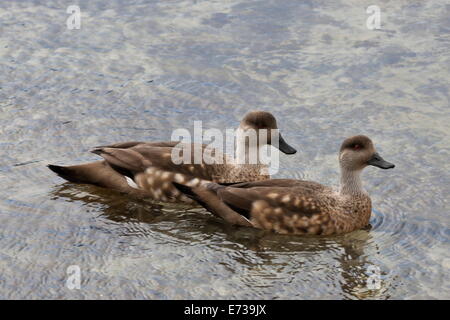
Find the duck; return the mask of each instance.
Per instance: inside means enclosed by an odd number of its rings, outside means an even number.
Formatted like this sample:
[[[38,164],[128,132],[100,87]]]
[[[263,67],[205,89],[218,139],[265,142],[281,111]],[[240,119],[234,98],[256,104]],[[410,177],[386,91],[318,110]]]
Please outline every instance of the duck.
[[[177,202],[194,203],[196,202],[180,193],[170,182],[187,183],[192,187],[211,182],[230,183],[245,181],[256,181],[270,179],[268,168],[259,158],[254,162],[250,162],[250,153],[257,151],[265,145],[272,145],[285,154],[294,154],[298,151],[288,144],[279,133],[276,119],[270,112],[262,111],[251,111],[246,114],[240,123],[236,135],[237,142],[236,153],[236,158],[216,150],[210,151],[210,157],[206,156],[207,145],[198,143],[185,143],[181,141],[151,142],[145,142],[131,141],[96,147],[91,151],[104,159],[98,161],[70,166],[64,166],[49,164],[48,168],[62,178],[70,182],[94,185],[127,194],[142,199],[148,199],[166,202]],[[249,139],[245,140],[248,134],[252,130],[257,133],[263,133],[262,128],[269,132],[274,128],[278,135],[277,143],[271,140],[271,134],[265,139],[258,139],[256,146],[249,145]],[[173,154],[183,158],[186,151],[189,159],[194,161],[195,150],[201,150],[205,157],[201,158],[200,163],[193,161],[173,162]],[[214,158],[222,160],[214,162]]]
[[[340,184],[338,189],[334,189],[316,182],[291,179],[276,179],[248,182],[226,185],[212,182],[205,185],[193,187],[186,184],[174,183],[176,188],[187,196],[196,201],[214,215],[221,218],[231,224],[268,230],[274,232],[284,234],[319,235],[332,235],[348,233],[368,226],[372,209],[371,198],[363,187],[361,179],[361,172],[368,166],[374,166],[383,169],[390,169],[396,167],[392,163],[385,161],[376,150],[371,139],[363,135],[356,135],[344,140],[339,150]]]

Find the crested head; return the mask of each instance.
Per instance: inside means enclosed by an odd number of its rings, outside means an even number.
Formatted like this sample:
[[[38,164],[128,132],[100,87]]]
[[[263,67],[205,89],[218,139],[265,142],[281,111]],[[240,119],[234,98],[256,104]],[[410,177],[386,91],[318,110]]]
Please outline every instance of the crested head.
[[[340,190],[341,194],[348,194],[352,195],[361,194],[366,194],[365,190],[363,189],[360,177],[360,173],[366,166],[371,165],[384,169],[387,169],[395,167],[393,164],[386,161],[377,153],[372,141],[366,136],[362,135],[358,135],[345,139],[341,146],[339,154],[339,161],[341,169],[341,179]]]
[[[252,111],[247,113],[241,122],[240,127],[245,130],[251,128],[256,130],[261,129],[277,129],[277,123],[275,118],[270,112],[262,111]]]
[[[285,154],[296,154],[296,149],[290,146],[284,139],[278,131],[277,121],[271,113],[266,111],[252,111],[247,113],[240,123],[238,134],[238,140],[244,141],[245,145],[245,135],[253,131],[257,135],[255,146],[259,147],[266,144],[271,145],[277,148]],[[264,137],[264,139],[259,139]],[[241,147],[241,152],[243,152]]]
[[[374,148],[372,140],[368,137],[364,135],[357,135],[345,139],[341,146],[340,151],[341,152],[345,150],[345,149],[354,150],[363,150],[361,149],[370,150],[374,150]]]
[[[339,153],[339,160],[341,168],[351,171],[360,171],[368,165],[373,165],[385,169],[393,168],[394,165],[384,160],[377,152],[371,139],[364,135],[357,135],[345,139],[341,146]]]

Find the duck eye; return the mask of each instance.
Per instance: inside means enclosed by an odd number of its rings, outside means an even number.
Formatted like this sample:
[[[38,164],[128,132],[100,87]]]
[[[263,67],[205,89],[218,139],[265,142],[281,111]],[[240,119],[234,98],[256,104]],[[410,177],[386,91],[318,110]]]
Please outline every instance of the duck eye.
[[[361,145],[357,144],[356,143],[353,147],[354,150],[360,150],[362,148]]]

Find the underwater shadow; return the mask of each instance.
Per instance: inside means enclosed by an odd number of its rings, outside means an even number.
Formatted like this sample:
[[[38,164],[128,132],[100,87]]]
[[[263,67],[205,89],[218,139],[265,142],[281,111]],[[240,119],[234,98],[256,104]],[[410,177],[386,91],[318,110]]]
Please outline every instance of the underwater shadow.
[[[370,275],[367,271],[367,266],[371,264],[365,251],[369,248],[373,249],[376,244],[372,241],[372,236],[368,230],[359,230],[349,234],[330,237],[318,236],[304,236],[275,234],[268,231],[245,227],[231,226],[207,212],[203,208],[180,204],[163,204],[148,200],[137,199],[117,192],[94,186],[73,184],[68,182],[61,185],[55,186],[50,193],[53,199],[60,199],[71,202],[81,202],[86,205],[95,207],[100,216],[118,223],[139,223],[147,226],[140,231],[144,237],[153,232],[157,232],[180,241],[195,244],[204,244],[215,249],[219,247],[250,253],[264,263],[265,268],[274,268],[279,273],[294,277],[308,265],[308,258],[293,269],[289,259],[279,259],[284,255],[295,255],[311,257],[321,254],[328,254],[336,265],[334,275],[340,278],[339,285],[344,299],[388,298],[379,291],[367,290],[367,280]],[[248,259],[244,253],[233,257],[236,265],[254,268],[254,259]],[[235,269],[232,265],[227,264],[227,268]]]

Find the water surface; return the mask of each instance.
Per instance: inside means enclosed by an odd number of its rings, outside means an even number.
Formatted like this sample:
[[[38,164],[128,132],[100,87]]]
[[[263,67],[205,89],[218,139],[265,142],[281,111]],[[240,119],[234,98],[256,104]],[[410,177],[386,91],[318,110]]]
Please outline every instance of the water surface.
[[[77,1],[82,13],[81,30],[66,29],[68,1],[2,0],[0,4],[0,298],[129,299],[232,299],[375,299],[450,298],[449,247],[450,123],[450,6],[446,0],[423,1],[411,0],[379,1],[382,17],[380,30],[366,29],[366,9],[373,1],[332,0],[172,1],[116,0]],[[344,137],[356,134],[369,134],[385,159],[396,164],[395,170],[366,169],[363,181],[373,200],[372,228],[337,237],[313,238],[277,235],[225,225],[202,209],[137,201],[96,187],[65,183],[44,166],[49,163],[70,164],[98,159],[87,151],[94,146],[129,140],[168,140],[174,128],[192,128],[194,120],[202,120],[205,128],[234,128],[241,117],[251,109],[263,109],[275,113],[286,140],[300,151],[294,156],[281,155],[282,167],[276,177],[307,179],[335,186],[338,181],[337,150]],[[72,265],[80,266],[82,279],[80,290],[68,290],[66,269]],[[380,270],[381,288],[372,290],[366,286],[373,265]]]

